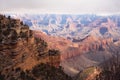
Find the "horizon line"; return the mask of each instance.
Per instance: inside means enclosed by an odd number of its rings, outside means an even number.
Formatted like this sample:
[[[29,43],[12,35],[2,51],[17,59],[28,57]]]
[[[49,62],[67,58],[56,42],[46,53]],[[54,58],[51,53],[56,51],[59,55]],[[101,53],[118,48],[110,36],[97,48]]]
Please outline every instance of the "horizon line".
[[[94,15],[107,16],[116,15],[120,15],[120,12],[113,12],[115,13],[107,12],[77,12],[71,11],[73,12],[69,11],[65,12],[66,11],[51,11],[43,9],[39,10],[39,9],[34,10],[28,9],[18,9],[20,10],[12,9],[9,9],[5,10],[0,10],[0,14],[60,14],[73,15],[84,15],[82,14]]]

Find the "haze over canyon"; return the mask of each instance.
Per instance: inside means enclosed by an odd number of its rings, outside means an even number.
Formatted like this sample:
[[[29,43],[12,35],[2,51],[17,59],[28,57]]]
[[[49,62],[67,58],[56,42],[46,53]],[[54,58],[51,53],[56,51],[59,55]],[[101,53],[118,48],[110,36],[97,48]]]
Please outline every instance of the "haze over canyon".
[[[12,14],[11,17],[22,20],[25,24],[29,25],[31,30],[33,30],[36,37],[41,37],[48,43],[50,48],[59,49],[61,52],[61,64],[67,74],[72,75],[72,76],[78,73],[82,70],[88,67],[95,66],[96,66],[103,62],[105,57],[106,61],[108,59],[119,52],[120,36],[120,15],[116,15],[102,16],[91,14],[78,15],[64,14],[65,15],[59,14],[37,14],[39,15],[33,14],[34,15],[26,14],[24,15]]]

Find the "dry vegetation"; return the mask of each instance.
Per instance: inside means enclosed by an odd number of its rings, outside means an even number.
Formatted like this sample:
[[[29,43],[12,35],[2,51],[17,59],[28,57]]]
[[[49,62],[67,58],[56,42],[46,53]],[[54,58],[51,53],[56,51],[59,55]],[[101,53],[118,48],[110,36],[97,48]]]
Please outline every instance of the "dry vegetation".
[[[48,45],[45,41],[40,38],[35,38],[32,31],[28,29],[30,28],[18,19],[12,19],[10,16],[6,17],[2,15],[0,15],[0,80],[72,80],[71,77],[70,77],[65,74],[60,66],[60,54],[59,50],[52,49],[48,49]]]
[[[115,56],[115,53],[111,59],[107,61],[102,64],[102,70],[98,76],[97,74],[96,80],[120,80],[120,56],[118,52]]]

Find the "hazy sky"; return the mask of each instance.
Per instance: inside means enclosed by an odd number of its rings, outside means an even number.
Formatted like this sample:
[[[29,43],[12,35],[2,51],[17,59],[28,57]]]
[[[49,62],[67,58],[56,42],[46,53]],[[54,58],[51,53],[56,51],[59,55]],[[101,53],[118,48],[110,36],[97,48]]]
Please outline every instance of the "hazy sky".
[[[27,12],[31,11],[32,12],[37,12],[35,11],[43,13],[45,12],[52,13],[116,13],[120,12],[120,0],[0,0],[0,10],[1,12],[6,11],[11,12],[9,11],[14,12],[14,11],[18,12],[22,12],[26,11]]]

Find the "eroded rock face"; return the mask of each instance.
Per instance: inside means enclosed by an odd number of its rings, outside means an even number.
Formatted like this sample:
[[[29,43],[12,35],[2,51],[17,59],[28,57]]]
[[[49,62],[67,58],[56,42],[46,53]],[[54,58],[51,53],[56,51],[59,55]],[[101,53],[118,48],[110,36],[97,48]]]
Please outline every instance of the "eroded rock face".
[[[50,75],[52,71],[53,73],[52,69],[56,70],[55,73],[57,73],[56,76],[57,79],[59,77],[60,80],[72,80],[70,77],[65,74],[62,70],[62,67],[61,69],[59,68],[60,64],[60,54],[59,50],[54,49],[50,49],[48,48],[48,44],[42,38],[35,38],[33,33],[29,28],[28,26],[20,22],[20,20],[13,19],[9,17],[7,18],[1,15],[0,16],[0,31],[1,29],[0,38],[0,79],[7,80],[19,79],[22,80],[42,80],[47,80],[48,78],[46,74],[42,74],[42,73],[46,73],[48,71],[48,72]],[[39,64],[38,68],[39,67],[40,67],[44,68],[44,71],[43,72],[38,70],[36,71],[37,73],[31,73],[32,69],[36,70],[36,67],[34,66],[38,65]],[[14,24],[14,26],[13,27],[9,27],[6,25],[12,26],[12,21]],[[60,74],[64,76],[65,77],[60,78],[60,77],[62,77],[57,74]],[[39,77],[35,77],[34,75],[36,74],[40,76]],[[51,79],[49,80],[53,80],[53,77],[49,76]],[[4,22],[4,26],[3,26],[3,22]],[[46,66],[45,68],[42,66]],[[3,28],[1,27],[5,27]],[[26,71],[27,69],[27,73]],[[45,70],[46,72],[44,72]],[[32,74],[32,76],[30,75]],[[41,65],[42,64],[44,65]],[[44,79],[43,78],[44,76]]]
[[[41,15],[42,14],[34,15],[19,15],[13,14],[13,18],[14,16],[19,18],[25,22],[23,23],[25,23],[29,25],[31,29],[35,30],[39,30],[38,29],[50,35],[55,36],[61,36],[65,38],[69,37],[73,39],[74,38],[80,38],[80,39],[88,35],[89,33],[90,35],[92,31],[94,32],[93,34],[97,36],[106,36],[111,37],[115,36],[116,37],[120,37],[119,34],[120,34],[116,29],[120,30],[119,29],[119,22],[120,16],[116,15],[112,16],[105,16],[89,15],[69,15],[65,14],[67,15],[49,14],[45,15],[47,14]],[[95,33],[93,30],[95,29],[99,30]],[[108,33],[109,35],[109,36],[107,35]],[[104,27],[104,31],[103,29]],[[99,34],[96,34],[97,33]]]
[[[3,15],[0,15],[1,19],[0,22],[1,24],[0,25],[1,33],[0,34],[2,38],[1,37],[1,42],[0,43],[6,43],[4,44],[8,43],[8,44],[13,42],[17,42],[18,38],[25,38],[30,37],[29,33],[30,31],[28,26],[26,25],[20,24],[23,22],[19,20],[20,19],[16,20],[11,18],[6,18],[1,16]]]
[[[112,54],[117,52],[118,50],[119,52],[119,46],[118,48],[119,41],[118,39],[116,43],[113,38],[100,38],[90,35],[91,36],[86,36],[84,39],[80,40],[76,41],[78,42],[73,42],[67,39],[58,37],[53,37],[46,35],[46,34],[39,31],[34,31],[35,36],[38,37],[42,37],[46,42],[47,40],[48,44],[52,44],[47,47],[58,49],[61,51],[61,64],[63,67],[65,72],[70,75],[72,76],[77,74],[80,70],[82,70],[87,67],[94,66],[95,66],[104,61],[104,58],[109,59],[112,55]]]

